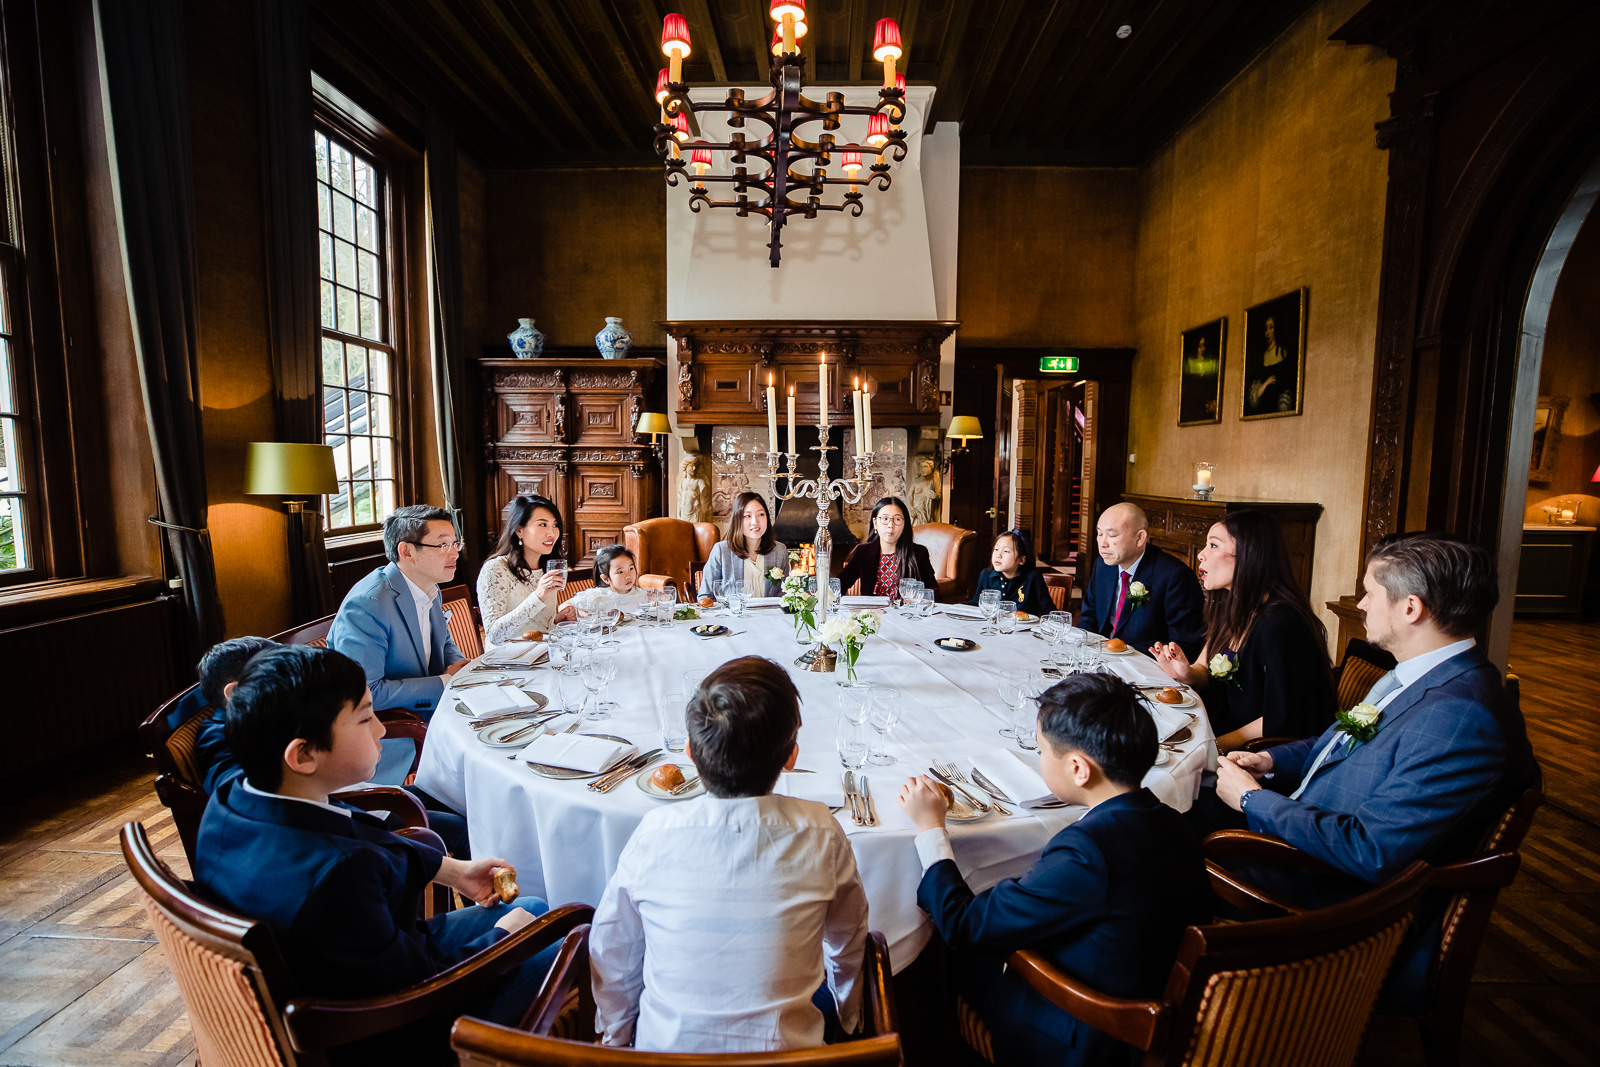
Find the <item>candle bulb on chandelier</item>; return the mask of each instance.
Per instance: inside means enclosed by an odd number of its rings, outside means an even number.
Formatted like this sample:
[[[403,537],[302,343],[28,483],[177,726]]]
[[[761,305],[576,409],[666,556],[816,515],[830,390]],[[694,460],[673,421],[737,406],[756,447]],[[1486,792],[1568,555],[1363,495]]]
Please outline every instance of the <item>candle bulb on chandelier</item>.
[[[799,453],[796,435],[796,419],[795,388],[792,383],[788,388],[787,407],[787,425],[789,448],[789,453]]]
[[[799,54],[798,38],[806,33],[804,0],[772,0],[769,9],[770,16],[779,25],[782,38],[783,51],[788,54]]]
[[[853,379],[852,397],[853,407],[855,451],[857,455],[862,454],[864,445],[862,395],[859,376]]]
[[[874,41],[873,58],[883,64],[884,72],[883,88],[889,89],[896,88],[896,62],[903,54],[900,29],[896,20],[885,18],[877,22]]]
[[[703,191],[704,185],[702,179],[706,170],[713,165],[712,153],[709,146],[701,147],[706,142],[696,142],[696,146],[692,153],[691,162],[696,171],[697,177],[694,187]]]
[[[844,151],[843,156],[843,167],[850,181],[850,191],[853,195],[857,191],[856,179],[863,164],[862,153],[855,151]]]
[[[769,443],[768,453],[778,453],[777,418],[776,398],[773,380],[773,374],[769,372],[769,378],[765,393],[768,419]]]
[[[673,83],[682,83],[681,67],[682,60],[690,54],[690,36],[686,19],[682,14],[673,14],[665,15],[661,44],[663,54],[669,57],[669,81]]]

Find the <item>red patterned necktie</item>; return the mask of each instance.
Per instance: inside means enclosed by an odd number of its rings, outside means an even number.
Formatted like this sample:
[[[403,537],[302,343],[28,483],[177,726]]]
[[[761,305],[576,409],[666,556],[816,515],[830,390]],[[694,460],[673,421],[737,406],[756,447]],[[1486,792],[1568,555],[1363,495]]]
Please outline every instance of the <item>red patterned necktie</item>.
[[[1120,588],[1113,623],[1113,634],[1120,624],[1120,620],[1129,596],[1131,577],[1129,572],[1122,570],[1120,574]]]

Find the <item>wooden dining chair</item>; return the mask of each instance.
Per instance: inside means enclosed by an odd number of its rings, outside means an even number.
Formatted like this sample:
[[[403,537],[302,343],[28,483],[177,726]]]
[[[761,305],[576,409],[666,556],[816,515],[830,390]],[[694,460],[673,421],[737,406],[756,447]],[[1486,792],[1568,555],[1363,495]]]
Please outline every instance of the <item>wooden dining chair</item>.
[[[449,632],[458,649],[469,659],[481,656],[484,650],[483,635],[472,604],[469,588],[465,583],[441,588],[440,593]]]
[[[1337,674],[1337,709],[1347,710],[1361,702],[1377,681],[1395,667],[1396,661],[1393,655],[1359,638],[1352,638],[1346,646]]]
[[[593,568],[582,568],[569,571],[567,582],[558,595],[558,606],[564,603],[579,592],[592,588],[595,584]]]
[[[432,978],[389,994],[358,1000],[305,997],[299,992],[266,925],[220,907],[201,897],[154,853],[143,825],[132,821],[121,829],[121,849],[140,891],[156,937],[185,1002],[199,1062],[208,1065],[273,1065],[319,1067],[328,1063],[328,1050],[401,1027],[433,1013],[457,1010],[482,998],[502,974],[537,954],[592,917],[592,908],[580,904],[559,908]]]
[[[1051,572],[1042,575],[1048,593],[1052,601],[1055,611],[1070,611],[1072,606],[1073,576]]]
[[[525,1016],[520,1030],[465,1017],[457,1020],[450,1040],[462,1063],[474,1067],[529,1067],[533,1065],[643,1067],[764,1067],[780,1065],[828,1065],[832,1067],[899,1067],[902,1062],[887,943],[881,933],[869,933],[863,957],[862,1039],[812,1049],[754,1053],[698,1054],[648,1052],[596,1046],[595,1015],[588,951],[589,926],[583,924],[567,934],[540,994]]]
[[[337,616],[335,613],[295,627],[275,635],[271,639],[281,644],[296,644],[317,647],[328,647],[327,636]]]
[[[1428,884],[1429,868],[1419,860],[1383,886],[1333,907],[1265,920],[1188,927],[1164,992],[1158,999],[1114,998],[1059,970],[1033,951],[1014,952],[1007,960],[1007,968],[1057,1008],[1142,1052],[1143,1067],[1347,1067],[1355,1062],[1384,979],[1410,921],[1410,913]],[[993,1062],[992,1041],[981,1021],[962,1004],[967,1042]]]

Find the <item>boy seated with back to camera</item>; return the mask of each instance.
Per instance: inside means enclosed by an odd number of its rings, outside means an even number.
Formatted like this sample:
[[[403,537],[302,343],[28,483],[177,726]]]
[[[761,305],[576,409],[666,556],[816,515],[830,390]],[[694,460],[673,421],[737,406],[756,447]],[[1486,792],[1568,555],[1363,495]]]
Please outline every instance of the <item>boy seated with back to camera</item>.
[[[1198,837],[1180,815],[1139,784],[1154,763],[1158,748],[1157,728],[1130,685],[1111,674],[1072,675],[1040,696],[1037,723],[1041,776],[1055,798],[1091,809],[1078,821],[1055,834],[1029,872],[974,895],[958,869],[945,825],[946,795],[929,777],[908,778],[897,799],[920,832],[915,841],[924,869],[917,900],[956,957],[952,970],[962,996],[988,1024],[998,1063],[1080,1065],[1134,1062],[1134,1050],[1052,1005],[1004,966],[1006,957],[1016,950],[1032,949],[1062,971],[1106,995],[1129,998],[1158,996],[1164,989],[1185,927],[1211,921],[1212,893]]]

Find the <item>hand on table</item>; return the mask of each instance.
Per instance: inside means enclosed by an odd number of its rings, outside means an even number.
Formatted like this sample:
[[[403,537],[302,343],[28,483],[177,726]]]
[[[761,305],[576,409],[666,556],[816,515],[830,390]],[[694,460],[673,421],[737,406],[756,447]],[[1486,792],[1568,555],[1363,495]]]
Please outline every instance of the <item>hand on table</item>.
[[[559,609],[555,617],[555,623],[560,623],[574,621],[577,617],[576,607],[570,602]]]
[[[1194,672],[1187,656],[1177,644],[1172,642],[1163,644],[1159,642],[1151,646],[1150,653],[1162,670],[1176,681],[1186,684],[1193,684]]]
[[[910,818],[919,832],[944,827],[947,803],[944,795],[927,776],[909,777],[899,792],[897,799],[900,806]]]

